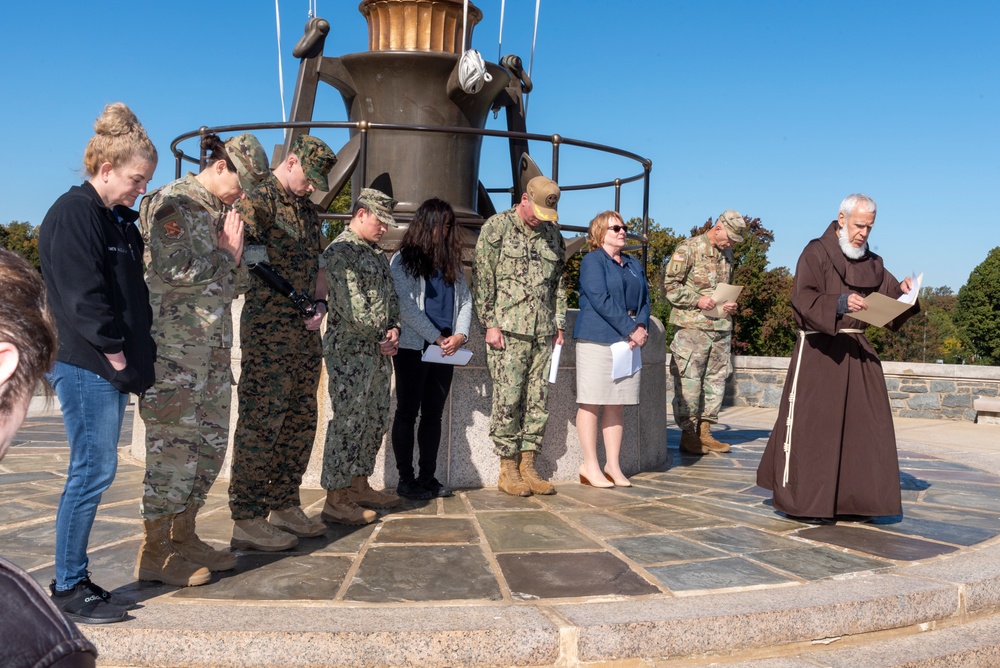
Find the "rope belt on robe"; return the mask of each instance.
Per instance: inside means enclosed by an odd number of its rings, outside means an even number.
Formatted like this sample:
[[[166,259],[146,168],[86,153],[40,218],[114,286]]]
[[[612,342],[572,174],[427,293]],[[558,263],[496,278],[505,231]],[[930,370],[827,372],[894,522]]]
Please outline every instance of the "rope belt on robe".
[[[787,486],[789,474],[790,457],[792,446],[792,434],[794,419],[795,400],[802,354],[805,343],[805,337],[820,332],[814,331],[799,330],[799,347],[793,380],[788,399],[789,410],[786,420],[786,434],[783,446],[785,461],[782,482],[783,487]],[[845,329],[838,330],[837,334],[864,334],[864,329]]]

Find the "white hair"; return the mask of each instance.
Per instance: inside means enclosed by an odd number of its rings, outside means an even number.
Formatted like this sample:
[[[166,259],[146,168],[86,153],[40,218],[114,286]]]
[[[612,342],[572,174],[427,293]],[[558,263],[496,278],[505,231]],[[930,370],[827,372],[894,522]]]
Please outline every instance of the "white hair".
[[[860,207],[860,212],[877,214],[877,207],[875,201],[870,197],[864,194],[852,194],[845,198],[841,203],[839,209],[839,213],[849,216],[853,213]]]

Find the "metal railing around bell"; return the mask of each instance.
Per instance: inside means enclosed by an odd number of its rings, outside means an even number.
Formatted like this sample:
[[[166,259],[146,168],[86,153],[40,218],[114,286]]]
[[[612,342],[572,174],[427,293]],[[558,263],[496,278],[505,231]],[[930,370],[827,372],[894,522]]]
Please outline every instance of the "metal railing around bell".
[[[197,159],[184,153],[179,147],[182,142],[211,133],[218,134],[249,132],[257,130],[278,130],[299,129],[309,131],[317,128],[356,130],[360,136],[359,158],[355,171],[359,173],[362,182],[366,182],[368,132],[422,132],[475,135],[505,139],[517,139],[549,143],[552,148],[551,178],[559,183],[560,147],[564,145],[616,155],[637,162],[643,170],[639,173],[600,182],[576,184],[558,184],[562,192],[581,191],[614,188],[614,210],[620,213],[622,186],[642,180],[642,234],[629,233],[627,238],[638,243],[628,246],[625,250],[641,249],[644,271],[648,260],[649,208],[649,181],[652,164],[651,160],[634,153],[606,145],[554,135],[450,126],[430,126],[344,121],[311,121],[244,124],[209,127],[203,126],[197,130],[180,135],[171,142],[170,149],[176,160],[175,178],[180,178],[184,161],[204,167],[206,156],[202,150]],[[560,230],[585,234],[589,229],[584,226],[560,224]],[[514,193],[512,186],[508,188],[485,187],[488,193]],[[321,217],[327,219],[347,220],[351,215],[323,213]],[[481,226],[481,221],[461,220],[462,226],[474,228]]]

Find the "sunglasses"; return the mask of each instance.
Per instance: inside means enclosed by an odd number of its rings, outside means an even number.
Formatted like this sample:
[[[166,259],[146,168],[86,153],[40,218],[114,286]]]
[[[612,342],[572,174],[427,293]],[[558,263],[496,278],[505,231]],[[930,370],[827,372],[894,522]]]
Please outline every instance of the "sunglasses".
[[[608,230],[613,231],[611,232],[617,233],[623,231],[628,232],[628,227],[624,225],[613,225],[608,227]]]

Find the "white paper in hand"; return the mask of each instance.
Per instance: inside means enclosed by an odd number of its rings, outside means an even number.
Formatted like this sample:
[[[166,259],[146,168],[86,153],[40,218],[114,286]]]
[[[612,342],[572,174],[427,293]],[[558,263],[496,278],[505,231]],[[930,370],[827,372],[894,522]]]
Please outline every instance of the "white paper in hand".
[[[638,347],[631,349],[628,342],[622,341],[611,344],[612,359],[611,378],[612,381],[631,376],[641,369],[641,349]]]
[[[443,364],[464,366],[469,362],[472,356],[472,351],[462,348],[458,349],[453,355],[449,356],[444,355],[442,350],[438,345],[431,344],[424,352],[421,358],[424,362],[438,363]]]
[[[555,383],[557,378],[558,368],[561,352],[562,344],[556,344],[553,349],[548,380],[549,383]]]

